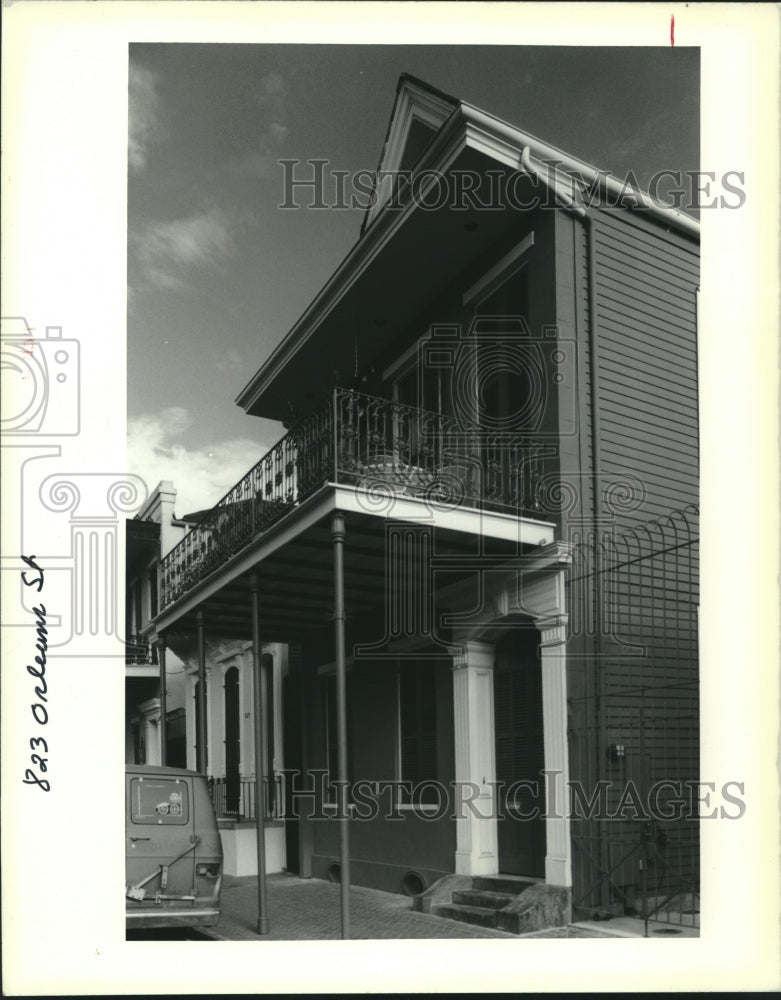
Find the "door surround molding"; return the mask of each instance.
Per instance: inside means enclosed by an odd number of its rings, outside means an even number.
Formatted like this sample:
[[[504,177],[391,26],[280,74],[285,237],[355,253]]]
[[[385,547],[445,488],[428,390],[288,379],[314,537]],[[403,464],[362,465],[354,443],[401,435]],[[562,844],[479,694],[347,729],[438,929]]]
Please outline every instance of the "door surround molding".
[[[518,560],[522,567],[513,569],[510,561],[506,572],[485,574],[482,608],[478,616],[471,614],[472,624],[459,624],[458,615],[450,616],[454,628],[453,641],[463,647],[492,645],[512,624],[512,620],[523,620],[539,630],[542,683],[543,732],[546,786],[545,832],[546,836],[545,879],[548,884],[566,887],[572,886],[572,849],[569,814],[569,758],[567,738],[567,674],[566,663],[567,619],[565,599],[566,570],[570,562],[569,548],[562,543],[554,543],[538,550],[533,558]],[[495,777],[495,719],[493,711],[493,675],[491,671],[491,712],[475,712],[470,735],[491,748],[493,781]],[[497,818],[482,822],[493,828],[493,834],[484,834],[496,843]],[[460,729],[456,724],[456,761],[459,757]],[[499,873],[496,867],[480,874]],[[458,874],[459,850],[457,846],[456,861]],[[454,698],[459,691],[454,686]],[[495,863],[498,867],[498,848]]]

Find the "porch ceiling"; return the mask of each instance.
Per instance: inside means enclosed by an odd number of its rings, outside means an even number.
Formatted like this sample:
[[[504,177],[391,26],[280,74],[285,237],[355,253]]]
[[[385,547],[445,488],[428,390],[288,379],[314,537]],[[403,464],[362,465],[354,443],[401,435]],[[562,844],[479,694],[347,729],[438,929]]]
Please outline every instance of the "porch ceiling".
[[[409,328],[420,321],[425,309],[471,265],[480,259],[502,236],[523,221],[524,211],[493,211],[471,205],[454,211],[447,205],[432,211],[417,206],[408,212],[386,208],[361,239],[297,324],[236,401],[250,414],[284,421],[289,419],[290,404],[305,412],[323,395],[331,371],[338,371],[343,378],[354,373],[356,348],[361,371],[387,360],[387,350]],[[452,178],[451,170],[483,172],[488,168],[511,171],[509,167],[468,146],[462,150],[444,173]],[[523,177],[518,185],[518,199],[532,197],[531,180]],[[480,201],[488,200],[487,186],[477,194]],[[411,330],[417,337],[424,331]]]
[[[203,610],[205,631],[213,638],[252,640],[250,569],[258,571],[260,596],[260,633],[263,641],[290,641],[327,626],[332,619],[334,604],[334,564],[330,509],[291,535],[273,551],[258,552],[255,560],[245,557],[231,570],[226,567],[198,589],[199,593],[186,596],[156,618],[157,631],[172,636],[194,639],[197,634],[197,613]],[[363,512],[343,511],[345,516],[344,573],[346,614],[354,621],[381,608],[386,601],[389,561],[386,557],[389,524],[399,526],[401,522]],[[440,524],[431,527],[432,551],[439,586],[453,585],[475,573],[476,563],[501,562],[533,550],[533,546],[513,539],[464,532]],[[552,526],[542,526],[548,539],[552,536]]]

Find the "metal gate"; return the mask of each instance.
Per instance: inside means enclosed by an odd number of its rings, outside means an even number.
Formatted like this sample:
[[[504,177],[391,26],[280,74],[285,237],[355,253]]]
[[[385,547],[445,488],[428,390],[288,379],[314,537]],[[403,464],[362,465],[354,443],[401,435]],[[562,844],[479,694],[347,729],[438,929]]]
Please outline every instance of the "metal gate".
[[[675,934],[680,925],[699,926],[699,837],[697,790],[699,766],[698,634],[698,510],[693,506],[623,532],[591,534],[574,545],[570,580],[571,634],[568,648],[570,775],[572,784],[573,910],[586,917],[630,914],[644,918],[646,932]]]

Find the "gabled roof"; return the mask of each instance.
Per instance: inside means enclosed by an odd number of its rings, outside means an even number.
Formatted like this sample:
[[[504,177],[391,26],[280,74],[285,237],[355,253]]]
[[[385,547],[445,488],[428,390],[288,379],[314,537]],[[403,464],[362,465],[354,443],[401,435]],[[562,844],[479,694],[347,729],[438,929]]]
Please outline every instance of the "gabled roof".
[[[459,104],[459,100],[406,73],[399,77],[394,102],[378,164],[377,177],[381,178],[385,172],[392,174],[402,170],[413,169],[441,127]],[[389,193],[375,183],[376,203],[370,204],[365,213],[361,228],[362,233],[388,199]]]
[[[296,323],[235,399],[249,413],[285,421],[292,397],[313,398],[317,385],[322,392],[323,352],[312,335],[326,330],[333,369],[351,369],[350,353],[359,323],[369,324],[378,351],[392,325],[382,317],[372,319],[367,313],[379,306],[396,315],[397,325],[403,325],[402,311],[415,309],[413,289],[404,283],[419,273],[419,261],[426,261],[426,282],[417,281],[415,295],[424,288],[429,296],[435,292],[434,269],[441,285],[448,260],[453,274],[467,259],[457,259],[457,241],[468,239],[459,231],[473,225],[468,212],[479,213],[477,208],[457,212],[421,210],[409,193],[420,177],[455,173],[461,169],[521,174],[528,184],[542,185],[551,193],[553,206],[586,216],[583,196],[615,206],[620,213],[641,212],[666,229],[699,241],[699,221],[625,184],[609,174],[468,103],[456,99],[407,74],[400,78],[380,162],[380,170],[410,170],[414,176],[401,202],[389,203],[389,192],[378,189],[378,198],[370,200],[359,239]],[[519,212],[481,212],[480,224],[489,234],[498,217],[518,216]],[[475,253],[477,234],[471,234],[471,250],[463,246],[463,255]],[[395,283],[383,279],[395,268]]]

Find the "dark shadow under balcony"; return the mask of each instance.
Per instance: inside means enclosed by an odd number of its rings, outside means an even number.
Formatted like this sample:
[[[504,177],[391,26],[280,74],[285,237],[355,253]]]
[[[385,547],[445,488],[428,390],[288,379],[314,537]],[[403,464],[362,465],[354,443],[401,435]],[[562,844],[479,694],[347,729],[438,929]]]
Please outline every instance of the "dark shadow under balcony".
[[[478,426],[466,426],[455,418],[343,389],[335,389],[327,402],[296,425],[217,503],[161,562],[162,608],[167,608],[327,484],[353,488],[367,511],[396,496],[419,499],[440,510],[456,509],[506,513],[520,517],[541,518],[540,485],[545,461],[551,449],[528,438],[488,432]]]

